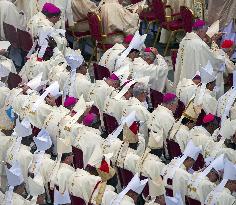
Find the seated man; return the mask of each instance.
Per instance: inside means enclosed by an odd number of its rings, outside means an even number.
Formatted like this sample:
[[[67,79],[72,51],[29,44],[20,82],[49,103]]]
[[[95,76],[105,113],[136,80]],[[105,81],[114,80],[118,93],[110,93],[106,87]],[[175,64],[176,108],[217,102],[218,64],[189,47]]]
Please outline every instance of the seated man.
[[[217,101],[215,95],[214,90],[216,82],[216,74],[214,73],[212,65],[211,65],[209,61],[208,63],[205,67],[200,69],[201,81],[201,86],[198,86],[197,91],[196,89],[196,94],[194,98],[194,104],[195,108],[200,108],[203,113],[208,114],[210,113],[214,115],[216,114]],[[197,123],[201,123],[201,118],[200,121]]]
[[[13,167],[14,163],[14,160],[17,160],[19,163],[21,167],[22,172],[22,176],[26,184],[27,184],[28,180],[28,168],[33,158],[33,154],[30,152],[30,148],[29,147],[22,144],[18,145],[20,144],[16,141],[18,140],[14,140],[14,144],[13,142],[6,152],[6,160],[5,158],[6,163]]]
[[[97,8],[96,4],[93,1],[89,0],[82,0],[78,1],[76,0],[72,0],[71,4],[73,13],[74,21],[76,22],[75,27],[75,31],[83,32],[84,31],[89,31],[89,25],[87,19],[87,14],[90,12],[96,12]],[[84,9],[81,9],[82,8]]]
[[[159,54],[158,55],[157,49],[153,48],[146,48],[142,54],[142,58],[135,58],[132,64],[131,65],[131,71],[133,78],[138,78],[143,77],[148,75],[149,79],[150,88],[157,91],[162,92],[163,92],[164,89],[166,84],[167,78],[167,76],[169,69],[167,64],[163,57]]]
[[[135,59],[139,57],[140,52],[145,46],[145,44],[144,44],[147,34],[141,35],[140,36],[139,31],[136,31],[134,36],[131,34],[125,37],[123,44],[116,43],[113,47],[105,52],[100,61],[99,64],[100,65],[107,67],[110,71],[113,70],[117,70],[122,67],[125,66],[130,66]]]
[[[223,171],[224,167],[224,155],[221,155],[211,162],[203,171],[199,172],[194,172],[188,183],[188,185],[187,196],[191,198],[192,199],[197,200],[204,204],[205,201],[208,195],[216,186],[219,182],[219,181],[222,176],[221,171]]]
[[[120,84],[120,80],[119,79],[116,75],[113,74],[110,76],[111,77],[104,80],[97,80],[89,90],[88,95],[88,101],[94,101],[94,105],[99,109],[100,117],[102,125],[103,125],[103,119],[104,101],[107,96],[115,95],[116,94],[116,90],[115,89],[119,88]]]
[[[7,0],[1,0],[0,3],[0,39],[5,39],[5,36],[3,28],[3,22],[4,22],[13,26],[20,29],[25,30],[26,26],[26,20],[24,14],[20,13],[15,5],[11,2]]]
[[[236,191],[236,178],[235,174],[236,168],[235,164],[231,162],[226,158],[225,161],[224,170],[223,179],[220,184],[213,189],[208,195],[205,201],[205,204],[208,204],[231,205],[236,203],[236,199],[235,198],[232,194]]]
[[[53,171],[53,167],[55,166],[55,161],[52,160],[50,155],[51,153],[51,147],[52,143],[51,139],[46,130],[42,129],[37,136],[37,137],[34,138],[34,142],[36,146],[36,150],[34,153],[33,158],[29,166],[28,171],[28,182],[29,184],[35,181],[38,181],[39,178],[36,176],[39,175],[40,177],[40,182],[43,186],[47,187],[49,182],[50,174]],[[36,179],[33,178],[37,177],[36,178]]]
[[[143,134],[146,144],[148,141],[148,131],[147,122],[150,116],[150,112],[148,110],[148,105],[146,100],[147,96],[148,90],[147,86],[143,83],[139,82],[141,83],[136,83],[133,87],[133,97],[130,98],[128,102],[124,107],[123,109],[122,116],[125,117],[127,116],[134,111],[136,112],[136,116],[138,120],[141,123],[140,128],[140,133]]]
[[[189,106],[188,105],[191,99],[196,93],[197,88],[200,83],[201,83],[201,79],[200,75],[196,73],[196,74],[193,79],[187,79],[185,78],[180,81],[177,86],[176,90],[176,94],[178,98],[179,98],[181,102],[183,102],[185,106]]]
[[[107,34],[117,32],[121,32],[125,34],[126,35],[130,34],[134,34],[138,29],[139,25],[139,15],[136,13],[132,13],[123,7],[121,4],[123,0],[107,0],[104,2],[106,3],[101,6],[101,10],[100,14],[105,34]],[[108,39],[106,43],[114,43],[114,42],[118,43],[123,42],[123,36],[122,34],[118,34]]]
[[[70,75],[68,79],[66,81],[63,89],[64,91],[63,95],[65,96],[67,95],[72,96],[78,99],[82,94],[87,102],[88,98],[88,95],[90,87],[91,89],[92,84],[90,80],[87,76],[87,72],[88,68],[82,55],[79,53],[75,51],[73,53],[67,56],[66,57],[67,63],[70,67]]]
[[[4,202],[2,203],[5,204],[10,204],[8,203],[15,205],[22,205],[27,204],[27,202],[24,195],[25,193],[25,186],[24,179],[22,175],[22,171],[20,165],[18,161],[15,161],[13,165],[9,168],[6,168],[6,173],[9,187],[6,193]],[[9,167],[9,165],[7,166]]]
[[[188,118],[183,116],[176,122],[174,124],[171,130],[170,131],[169,135],[167,138],[167,139],[175,141],[179,145],[181,152],[182,153],[183,153],[186,147],[189,140],[189,131],[195,126],[195,122],[193,120],[189,119]]]
[[[118,43],[117,43],[111,48],[106,51],[102,56],[99,62],[99,65],[103,66],[109,69],[110,72],[112,72],[116,70],[116,62],[117,56],[121,54],[128,46],[132,40],[133,39],[133,35],[129,35],[125,37],[124,40],[122,44]]]
[[[66,61],[63,54],[59,50],[57,46],[58,45],[54,39],[53,37],[48,37],[48,46],[45,52],[40,55],[37,52],[30,56],[30,57],[26,63],[21,70],[19,74],[23,80],[23,81],[27,82],[31,80],[37,76],[38,74],[43,73],[42,81],[47,80],[48,80],[48,75],[51,70],[56,66],[61,64]]]
[[[1,45],[0,48],[0,74],[1,72],[0,77],[0,86],[8,86],[5,83],[7,80],[10,73],[16,73],[16,69],[13,63],[13,61],[5,56],[7,53],[7,51],[6,50],[1,48]]]
[[[124,109],[126,102],[127,104],[129,100],[133,95],[133,85],[137,82],[133,81],[129,81],[123,85],[122,88],[118,94],[114,96],[109,96],[105,99],[104,106],[104,110],[103,112],[111,116],[115,117],[118,123],[121,121],[122,113],[123,107]]]
[[[68,189],[69,187],[69,178],[75,171],[73,167],[73,158],[72,147],[69,141],[69,137],[65,140],[57,138],[57,150],[58,156],[56,165],[54,167],[52,174],[50,178],[50,188],[55,191],[54,192],[54,203],[57,204],[61,204],[61,200],[63,200],[63,204],[67,204],[71,202]]]
[[[165,187],[169,189],[169,195],[172,189],[173,191],[173,195],[176,195],[179,191],[183,199],[186,194],[187,194],[187,184],[191,176],[190,172],[194,171],[191,169],[197,159],[199,154],[200,154],[201,150],[200,148],[195,146],[192,141],[189,141],[189,142],[183,154],[183,156],[176,159],[174,159],[163,169],[162,174],[165,185]]]
[[[178,101],[178,100],[175,94],[171,93],[166,93],[164,96],[162,105],[160,105],[152,112],[150,117],[148,120],[147,124],[150,131],[149,134],[150,134],[148,144],[149,148],[152,149],[152,153],[161,157],[163,145],[166,145],[166,140],[175,122],[174,114],[177,107]],[[167,149],[166,152],[167,154]]]

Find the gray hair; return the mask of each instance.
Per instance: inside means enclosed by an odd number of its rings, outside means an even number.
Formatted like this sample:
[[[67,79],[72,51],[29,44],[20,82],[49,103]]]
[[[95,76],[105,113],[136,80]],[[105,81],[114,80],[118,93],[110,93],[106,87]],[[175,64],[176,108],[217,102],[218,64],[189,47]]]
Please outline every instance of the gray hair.
[[[197,31],[201,31],[202,30],[206,32],[208,30],[208,26],[206,25],[205,25],[202,27],[192,28],[192,31],[197,32]]]
[[[148,93],[148,87],[143,83],[140,82],[136,83],[133,87],[133,96],[136,97],[143,93]]]
[[[142,51],[141,56],[143,59],[150,58],[153,62],[156,58],[156,55],[152,52],[143,52]]]

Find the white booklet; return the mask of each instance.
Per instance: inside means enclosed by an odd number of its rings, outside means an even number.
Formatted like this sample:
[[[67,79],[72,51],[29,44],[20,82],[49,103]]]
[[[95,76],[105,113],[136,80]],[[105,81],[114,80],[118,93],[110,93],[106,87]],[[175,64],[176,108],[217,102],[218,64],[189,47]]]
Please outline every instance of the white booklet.
[[[7,50],[10,46],[11,45],[9,41],[0,41],[0,50],[5,49],[3,50]]]

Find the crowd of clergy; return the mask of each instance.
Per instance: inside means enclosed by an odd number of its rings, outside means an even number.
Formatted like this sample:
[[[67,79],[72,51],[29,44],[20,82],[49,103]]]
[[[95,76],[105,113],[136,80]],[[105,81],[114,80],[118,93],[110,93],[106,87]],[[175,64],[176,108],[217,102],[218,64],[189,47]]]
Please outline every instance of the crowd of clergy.
[[[49,1],[39,0],[18,0],[14,1],[0,0],[0,171],[0,205],[42,205],[46,204],[67,205],[236,205],[236,49],[236,29],[234,19],[224,20],[218,19],[210,25],[201,18],[193,19],[192,32],[186,33],[180,42],[174,67],[174,81],[169,78],[172,67],[165,57],[161,55],[157,48],[145,46],[147,34],[140,33],[140,14],[149,7],[150,1],[143,0],[135,4],[120,0],[104,0],[100,1],[80,0]],[[89,12],[93,12],[100,17],[105,33],[116,33],[105,40],[107,44],[114,43],[112,47],[103,52],[98,51],[95,62],[101,73],[103,68],[109,71],[110,75],[99,80],[91,74],[91,64],[85,60],[81,50],[77,50],[70,46],[66,29],[73,27],[77,32],[88,31],[90,27],[86,19]],[[14,49],[6,39],[3,22],[28,32],[33,40],[33,46],[24,58],[21,66],[16,65],[14,55],[10,55]]]

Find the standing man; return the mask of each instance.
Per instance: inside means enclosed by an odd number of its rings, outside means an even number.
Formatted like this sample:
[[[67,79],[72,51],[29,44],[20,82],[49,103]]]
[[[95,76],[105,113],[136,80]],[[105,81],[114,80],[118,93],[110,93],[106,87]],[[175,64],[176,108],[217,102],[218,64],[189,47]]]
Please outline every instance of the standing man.
[[[177,86],[178,82],[184,78],[191,79],[192,79],[197,71],[202,67],[206,65],[208,65],[207,64],[209,60],[212,65],[214,69],[214,70],[220,68],[223,63],[224,65],[224,59],[222,56],[216,55],[214,53],[210,48],[204,41],[206,37],[206,31],[205,22],[201,20],[199,20],[194,23],[193,28],[193,32],[189,33],[186,34],[186,35],[181,42],[179,48],[177,56],[176,67],[174,78],[174,85]]]

